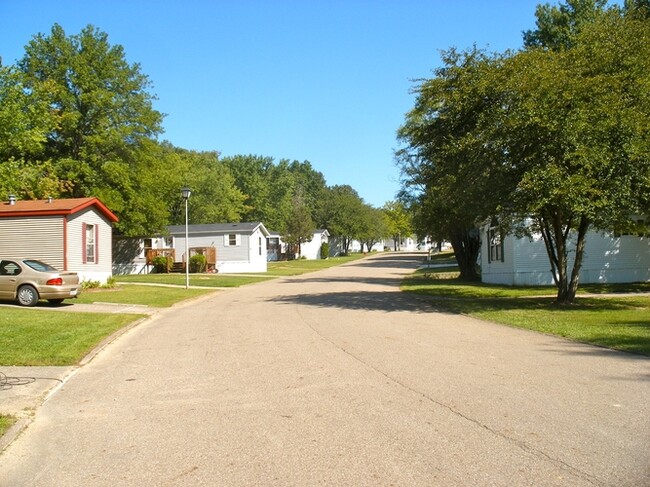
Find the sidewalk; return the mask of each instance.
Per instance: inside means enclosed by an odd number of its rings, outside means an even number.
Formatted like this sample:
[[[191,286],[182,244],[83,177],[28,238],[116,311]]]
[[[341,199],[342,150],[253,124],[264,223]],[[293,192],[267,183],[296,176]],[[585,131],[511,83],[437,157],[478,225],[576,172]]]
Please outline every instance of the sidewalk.
[[[31,421],[38,407],[46,401],[49,394],[61,386],[64,382],[78,367],[74,366],[47,366],[41,367],[27,366],[23,367],[9,366],[0,366],[0,415],[12,416],[18,420],[0,439],[0,454]]]
[[[47,306],[31,308],[37,310],[77,312],[118,313],[146,315],[144,319],[138,319],[105,339],[86,355],[77,366],[0,366],[0,415],[12,416],[18,420],[0,439],[0,454],[24,429],[31,422],[36,411],[48,398],[55,391],[82,366],[93,358],[105,345],[141,322],[148,317],[156,314],[162,310],[146,306],[96,302],[91,304],[76,303],[72,305],[55,307]],[[0,307],[16,307],[17,305],[10,303],[1,303]]]

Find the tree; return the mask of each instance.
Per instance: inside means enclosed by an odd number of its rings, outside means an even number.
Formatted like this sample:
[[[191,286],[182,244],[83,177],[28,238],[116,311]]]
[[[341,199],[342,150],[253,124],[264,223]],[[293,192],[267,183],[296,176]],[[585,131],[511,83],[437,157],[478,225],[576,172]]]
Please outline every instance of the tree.
[[[379,243],[383,239],[389,235],[387,219],[387,215],[380,209],[378,209],[370,205],[364,205],[361,231],[358,237],[363,250],[365,245],[366,251],[370,252],[375,244]]]
[[[401,242],[402,238],[412,234],[414,230],[413,224],[412,213],[401,201],[389,201],[384,204],[382,211],[385,216],[386,229],[387,235],[391,236],[394,242],[394,250],[397,251]]]
[[[315,226],[311,217],[309,209],[306,205],[302,194],[298,193],[293,198],[291,214],[286,226],[286,231],[283,236],[283,240],[287,243],[290,249],[297,249],[298,256],[301,257],[301,245],[312,240],[315,230]],[[293,256],[296,252],[290,251],[288,255]]]
[[[24,136],[26,142],[12,146],[13,155],[29,166],[44,167],[42,161],[50,161],[46,167],[53,169],[47,176],[57,182],[58,193],[49,196],[74,197],[97,196],[121,218],[115,229],[126,234],[155,229],[146,224],[135,223],[143,215],[157,212],[161,202],[152,198],[142,198],[141,176],[143,148],[161,132],[162,115],[152,108],[153,96],[148,91],[150,83],[137,64],[127,64],[122,46],[109,46],[107,35],[89,25],[78,34],[68,37],[60,25],[54,24],[49,37],[41,34],[34,37],[25,48],[25,55],[17,64],[14,88],[14,95],[21,91],[22,97],[12,98],[21,103],[25,120],[21,124],[31,129]]]
[[[325,226],[333,238],[337,239],[342,243],[343,254],[348,254],[352,240],[356,239],[362,233],[362,227],[363,201],[352,187],[348,185],[336,185],[329,188],[324,207],[324,214]]]
[[[47,93],[50,85],[46,84],[39,90],[30,92],[23,83],[21,73],[12,67],[0,67],[0,163],[12,159],[42,159],[44,146],[47,140],[48,133],[55,128],[58,122],[58,117],[50,108]]]
[[[538,5],[535,13],[536,19],[536,29],[525,31],[523,35],[525,47],[539,47],[554,50],[566,49],[571,47],[584,25],[592,23],[607,4],[607,0],[567,0],[566,3],[555,6],[548,4]]]
[[[647,210],[650,191],[650,149],[648,140],[647,121],[650,117],[650,99],[647,88],[650,84],[650,25],[647,21],[624,17],[618,9],[611,9],[598,15],[570,39],[570,48],[556,51],[533,49],[517,54],[508,65],[508,87],[512,94],[509,109],[492,135],[508,145],[507,156],[509,164],[518,175],[517,189],[511,194],[513,211],[531,217],[531,231],[539,231],[543,235],[558,291],[558,303],[571,303],[575,299],[584,252],[586,232],[591,228],[613,230],[627,224],[632,214]],[[569,266],[570,241],[576,242],[572,269]]]
[[[452,49],[442,54],[444,66],[435,71],[436,77],[421,82],[415,90],[417,97],[415,107],[407,114],[405,123],[398,131],[399,140],[407,146],[395,153],[403,175],[401,196],[413,210],[415,227],[419,234],[430,236],[437,240],[448,240],[452,244],[462,279],[475,280],[479,278],[476,263],[480,249],[479,227],[492,215],[499,212],[502,196],[512,189],[513,179],[504,163],[504,147],[487,135],[486,127],[492,127],[495,115],[504,105],[507,94],[502,87],[499,71],[504,58],[474,48],[463,53]]]

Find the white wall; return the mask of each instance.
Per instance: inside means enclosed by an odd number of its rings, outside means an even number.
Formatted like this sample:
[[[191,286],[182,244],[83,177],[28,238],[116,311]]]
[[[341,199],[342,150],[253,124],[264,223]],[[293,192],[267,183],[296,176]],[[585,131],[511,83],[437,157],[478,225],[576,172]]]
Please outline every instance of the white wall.
[[[594,232],[588,232],[586,239],[585,252],[580,273],[580,283],[607,283],[646,282],[650,281],[650,237],[626,236],[615,237],[611,235]],[[489,263],[487,258],[489,250],[486,232],[482,231],[481,255],[482,282],[511,285],[554,285],[547,253],[541,236],[519,238],[510,235],[504,238],[504,262],[497,261]],[[569,269],[573,267],[575,242],[573,242],[569,256]]]
[[[67,270],[77,272],[81,281],[98,281],[103,285],[112,274],[112,226],[102,215],[91,207],[71,216],[68,221],[66,230]],[[82,231],[84,223],[98,226],[98,238],[96,242],[98,258],[96,263],[83,263],[83,257],[84,253]]]

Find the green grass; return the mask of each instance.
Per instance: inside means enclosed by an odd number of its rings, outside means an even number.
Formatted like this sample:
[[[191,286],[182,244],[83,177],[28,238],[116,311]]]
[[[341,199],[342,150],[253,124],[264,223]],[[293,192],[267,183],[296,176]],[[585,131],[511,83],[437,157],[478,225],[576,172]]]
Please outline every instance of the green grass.
[[[2,437],[16,421],[15,417],[9,416],[0,415],[0,437]]]
[[[168,307],[184,300],[200,296],[215,291],[207,289],[185,288],[142,286],[118,283],[116,287],[107,289],[103,288],[99,288],[83,291],[78,298],[66,302],[87,304],[96,302],[121,304],[146,305],[152,307]]]
[[[9,366],[58,366],[73,365],[77,363],[102,340],[126,325],[141,317],[141,315],[127,314],[113,314],[49,311],[7,308],[2,309],[0,316],[0,365]]]
[[[638,293],[650,291],[648,283],[600,286],[591,284],[582,288],[573,305],[560,306],[555,303],[555,287],[514,287],[463,282],[456,279],[457,274],[443,272],[439,274],[430,271],[419,271],[403,282],[402,290],[423,295],[439,310],[465,314],[507,325],[565,337],[573,340],[650,356],[650,296],[640,294],[636,296],[621,296],[591,297],[584,293]]]
[[[336,266],[364,258],[366,256],[361,253],[355,253],[342,257],[332,257],[327,259],[307,260],[300,260],[273,262],[269,262],[267,274],[274,277],[291,276],[312,272]]]
[[[190,274],[190,287],[194,286],[207,287],[237,287],[271,279],[274,276],[250,275],[205,274]],[[146,283],[185,286],[186,280],[186,275],[181,273],[171,273],[167,274],[141,274],[135,275],[115,276],[117,283]]]

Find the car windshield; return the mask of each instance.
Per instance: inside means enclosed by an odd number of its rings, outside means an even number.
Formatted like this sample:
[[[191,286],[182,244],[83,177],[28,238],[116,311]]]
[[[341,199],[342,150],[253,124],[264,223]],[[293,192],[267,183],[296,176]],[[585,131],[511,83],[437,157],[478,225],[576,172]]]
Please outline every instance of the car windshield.
[[[56,272],[57,269],[48,264],[35,260],[24,260],[23,262],[28,266],[33,269],[40,272]]]

